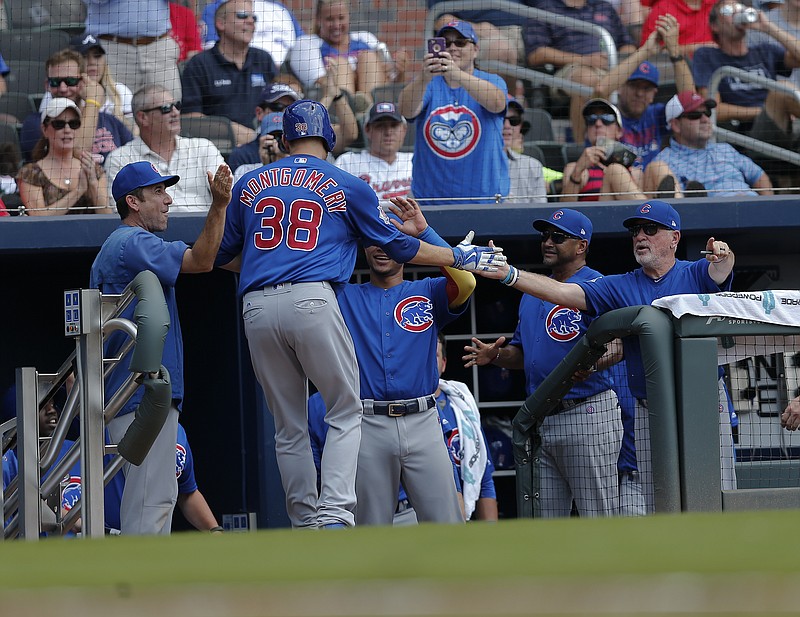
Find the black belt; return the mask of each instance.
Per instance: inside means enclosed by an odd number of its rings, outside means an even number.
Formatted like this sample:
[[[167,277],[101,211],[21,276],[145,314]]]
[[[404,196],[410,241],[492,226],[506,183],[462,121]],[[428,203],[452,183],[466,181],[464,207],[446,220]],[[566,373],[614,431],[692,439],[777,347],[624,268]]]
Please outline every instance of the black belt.
[[[145,36],[132,38],[119,36],[116,35],[104,34],[98,36],[99,39],[134,46],[139,46],[148,45],[160,40],[164,39],[170,36],[170,31],[169,31],[157,36]]]
[[[435,406],[435,397],[432,395],[424,397],[393,401],[380,401],[366,400],[362,401],[365,413],[369,415],[371,410],[372,415],[386,415],[392,417],[399,417],[428,410]]]
[[[562,399],[554,409],[555,412],[559,412],[571,409],[580,405],[592,397],[585,397],[583,398]]]

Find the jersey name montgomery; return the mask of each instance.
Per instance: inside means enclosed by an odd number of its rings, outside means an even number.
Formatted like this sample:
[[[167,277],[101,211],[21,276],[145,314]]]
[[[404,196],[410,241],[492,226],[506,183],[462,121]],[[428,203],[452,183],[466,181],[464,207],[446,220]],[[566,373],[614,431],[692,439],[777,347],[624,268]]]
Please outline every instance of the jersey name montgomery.
[[[251,208],[261,192],[267,189],[275,187],[296,187],[306,189],[316,194],[322,198],[329,212],[340,211],[346,211],[346,197],[344,192],[338,188],[338,183],[324,172],[317,170],[301,167],[297,168],[285,167],[264,168],[257,176],[253,176],[242,188],[240,200],[242,204]]]

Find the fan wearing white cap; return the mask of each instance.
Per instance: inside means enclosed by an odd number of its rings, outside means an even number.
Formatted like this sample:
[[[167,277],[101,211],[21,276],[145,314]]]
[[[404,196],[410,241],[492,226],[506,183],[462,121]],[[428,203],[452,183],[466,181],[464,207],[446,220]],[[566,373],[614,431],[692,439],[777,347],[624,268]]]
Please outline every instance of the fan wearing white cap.
[[[34,216],[47,216],[73,214],[111,213],[108,203],[106,175],[102,167],[94,161],[90,151],[76,151],[76,135],[81,126],[81,112],[77,104],[69,98],[52,98],[41,113],[42,135],[33,152],[34,162],[25,165],[19,172],[18,181],[21,198],[27,214]]]
[[[675,94],[666,105],[666,118],[672,130],[670,145],[657,155],[645,172],[645,190],[659,193],[663,197],[688,197],[746,195],[773,195],[772,184],[767,173],[747,156],[736,151],[730,144],[712,142],[713,128],[710,116],[717,103],[712,99],[706,99],[692,90]]]
[[[583,107],[583,115],[586,127],[586,140],[588,144],[576,162],[569,163],[565,166],[561,201],[586,201],[646,199],[629,168],[633,161],[633,157],[626,161],[618,157],[612,157],[613,148],[622,135],[622,118],[620,112],[615,106],[605,99],[591,99]]]

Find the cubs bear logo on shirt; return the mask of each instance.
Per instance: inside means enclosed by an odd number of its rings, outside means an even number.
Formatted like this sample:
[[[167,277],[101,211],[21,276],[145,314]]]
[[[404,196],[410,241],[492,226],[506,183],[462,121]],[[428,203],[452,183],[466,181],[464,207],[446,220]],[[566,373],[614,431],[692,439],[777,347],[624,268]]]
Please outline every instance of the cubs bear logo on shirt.
[[[394,312],[395,321],[401,328],[409,332],[423,332],[432,326],[434,322],[433,313],[433,303],[429,298],[422,296],[412,296],[405,299],[396,305]]]
[[[426,120],[424,128],[424,137],[432,151],[441,158],[452,160],[463,158],[473,152],[481,137],[481,126],[478,118],[474,112],[466,106],[458,105],[448,105],[433,110]]]
[[[182,444],[178,443],[176,445],[176,478],[180,478],[186,466],[187,455],[186,448]]]
[[[557,305],[547,315],[545,326],[547,334],[554,340],[561,342],[571,341],[580,335],[580,331],[581,313],[575,309],[559,305]]]

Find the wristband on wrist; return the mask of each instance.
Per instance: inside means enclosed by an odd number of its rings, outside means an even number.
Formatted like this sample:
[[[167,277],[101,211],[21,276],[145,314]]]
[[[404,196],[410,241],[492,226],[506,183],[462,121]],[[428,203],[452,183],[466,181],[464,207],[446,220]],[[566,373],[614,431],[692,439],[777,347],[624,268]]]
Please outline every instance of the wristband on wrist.
[[[581,179],[575,180],[573,176],[571,174],[568,178],[573,184],[580,185],[581,183]]]
[[[345,94],[344,90],[340,89],[338,94],[332,98],[332,102],[336,102],[343,98]]]
[[[217,526],[210,529],[209,530],[210,533],[223,532],[224,530],[225,529],[221,526]]]
[[[675,63],[680,61],[684,59],[684,55],[680,54],[676,56],[670,56],[669,58],[672,63]]]
[[[94,105],[95,106],[99,108],[101,105],[97,100],[88,98],[84,101],[88,104]]]
[[[512,288],[519,278],[519,270],[513,266],[509,264],[509,272],[503,280],[501,280],[501,283]]]

